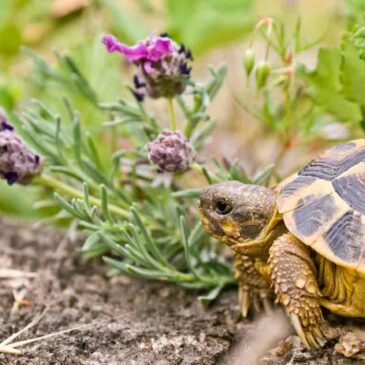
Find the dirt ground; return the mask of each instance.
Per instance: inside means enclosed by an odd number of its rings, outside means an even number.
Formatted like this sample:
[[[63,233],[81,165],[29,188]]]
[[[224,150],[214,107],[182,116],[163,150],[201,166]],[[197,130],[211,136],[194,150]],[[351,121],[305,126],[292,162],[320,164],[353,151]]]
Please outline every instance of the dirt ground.
[[[125,365],[251,365],[260,359],[260,364],[270,365],[277,364],[362,364],[364,360],[351,360],[334,352],[334,342],[329,343],[324,350],[309,352],[302,349],[294,335],[270,352],[267,350],[276,346],[281,338],[287,337],[289,328],[285,316],[277,310],[272,318],[266,317],[253,321],[240,321],[234,289],[224,292],[216,303],[209,309],[204,309],[197,299],[197,295],[175,286],[133,279],[124,276],[108,279],[105,266],[98,261],[84,262],[78,252],[80,242],[65,239],[65,232],[48,228],[33,228],[28,225],[4,218],[0,223],[0,269],[14,269],[37,273],[37,277],[28,279],[22,278],[0,279],[0,342],[15,332],[21,329],[47,307],[46,312],[38,324],[21,335],[15,341],[32,338],[85,324],[95,323],[88,327],[21,347],[22,355],[0,355],[0,365],[92,365],[96,364]],[[14,309],[14,294],[20,306]]]

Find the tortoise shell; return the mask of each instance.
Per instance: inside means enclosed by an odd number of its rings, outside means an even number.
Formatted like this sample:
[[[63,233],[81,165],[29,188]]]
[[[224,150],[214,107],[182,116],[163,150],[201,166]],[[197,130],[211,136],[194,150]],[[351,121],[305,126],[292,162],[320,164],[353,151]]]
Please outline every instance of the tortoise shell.
[[[329,260],[339,265],[354,269],[365,274],[365,139],[360,139],[338,145],[325,151],[322,155],[305,166],[302,170],[288,178],[278,185],[276,189],[278,193],[278,210],[283,216],[284,221],[288,230],[304,243]]]

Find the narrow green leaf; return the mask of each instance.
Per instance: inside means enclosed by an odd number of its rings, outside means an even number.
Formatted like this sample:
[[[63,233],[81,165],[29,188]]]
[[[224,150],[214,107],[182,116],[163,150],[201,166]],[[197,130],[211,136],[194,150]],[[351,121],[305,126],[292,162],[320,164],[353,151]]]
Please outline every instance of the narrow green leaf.
[[[77,173],[73,171],[68,167],[63,166],[53,165],[48,168],[49,170],[50,171],[54,173],[59,173],[73,178],[79,181],[80,182],[84,182],[85,179],[80,175]]]
[[[84,203],[88,210],[89,209],[91,208],[91,207],[89,199],[89,188],[87,183],[85,182],[84,181],[83,188]]]
[[[211,290],[205,295],[202,295],[198,297],[199,301],[206,307],[210,305],[219,295],[223,289],[224,287],[224,285],[219,285],[221,286],[217,286]]]
[[[105,185],[100,185],[100,192],[101,206],[104,218],[110,223],[114,223],[114,220],[111,215],[108,206],[108,200],[107,191]]]
[[[106,256],[103,256],[102,258],[105,263],[117,270],[124,273],[127,273],[126,264],[126,263],[121,260],[117,260]]]
[[[271,165],[266,166],[258,171],[255,175],[252,180],[252,183],[258,185],[262,185],[266,186],[275,169],[275,165],[273,164],[269,164]]]
[[[72,215],[78,218],[83,219],[84,217],[73,205],[69,203],[62,197],[59,194],[55,193],[54,196],[54,198],[57,204],[63,209],[68,212]]]
[[[141,217],[137,211],[133,206],[131,209],[132,214],[137,225],[143,236],[146,241],[147,246],[150,250],[152,254],[158,261],[171,268],[171,266],[162,255],[155,243],[155,242],[148,232],[141,218]]]
[[[67,55],[62,58],[71,73],[72,78],[82,94],[90,101],[94,104],[98,106],[98,99],[97,95],[88,82],[73,59],[69,56]]]
[[[215,70],[211,68],[210,71],[213,77],[212,81],[207,85],[206,90],[208,94],[211,101],[213,100],[222,86],[225,78],[228,72],[228,68],[226,65],[222,65],[216,72]]]
[[[74,147],[75,157],[81,167],[83,166],[82,157],[82,142],[81,133],[80,122],[79,120],[75,120],[73,123],[72,127],[73,133],[74,143]]]
[[[104,243],[101,242],[101,239],[98,232],[93,232],[95,233],[90,234],[88,238],[85,241],[81,251],[82,251],[83,255],[88,259],[104,255],[111,250],[108,244]]]
[[[204,233],[204,230],[201,222],[199,221],[198,221],[191,232],[189,239],[189,243],[190,247],[196,245],[201,238]]]
[[[187,190],[176,191],[178,192],[173,192],[172,195],[175,198],[186,198],[190,199],[193,198],[197,198],[199,197],[201,193],[201,189],[185,189]]]
[[[193,266],[192,263],[190,252],[189,239],[189,231],[187,226],[186,221],[184,216],[180,216],[180,226],[181,238],[182,244],[184,248],[185,259],[188,267],[191,272],[195,275],[195,271]]]

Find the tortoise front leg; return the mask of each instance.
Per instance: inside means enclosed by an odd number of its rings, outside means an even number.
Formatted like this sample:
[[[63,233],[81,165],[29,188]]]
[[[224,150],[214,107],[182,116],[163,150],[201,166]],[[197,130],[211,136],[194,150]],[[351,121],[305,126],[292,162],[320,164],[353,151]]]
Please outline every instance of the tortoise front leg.
[[[277,299],[285,308],[297,333],[307,348],[317,348],[324,345],[326,340],[321,330],[321,325],[324,321],[318,299],[321,295],[316,278],[316,268],[310,256],[309,249],[290,233],[286,233],[275,241],[270,249],[269,261],[273,283]]]
[[[252,258],[236,253],[234,257],[235,277],[239,283],[238,299],[243,318],[247,317],[250,308],[252,307],[256,313],[264,310],[268,313],[271,309],[271,298],[274,296],[267,282],[255,267],[255,262]]]

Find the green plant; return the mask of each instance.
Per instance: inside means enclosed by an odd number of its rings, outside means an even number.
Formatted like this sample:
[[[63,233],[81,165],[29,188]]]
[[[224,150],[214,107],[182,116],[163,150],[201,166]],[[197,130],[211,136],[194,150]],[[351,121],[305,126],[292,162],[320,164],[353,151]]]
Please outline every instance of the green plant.
[[[49,216],[45,219],[47,223],[76,220],[79,226],[88,236],[81,251],[88,258],[102,256],[111,269],[111,273],[123,272],[151,279],[175,282],[185,287],[212,290],[203,300],[212,300],[224,286],[234,283],[232,269],[228,258],[222,255],[220,247],[206,235],[199,220],[197,199],[200,190],[191,185],[190,174],[210,183],[230,179],[238,179],[245,182],[267,184],[273,167],[265,168],[250,180],[238,163],[216,164],[216,171],[211,171],[200,163],[198,158],[183,171],[174,173],[158,171],[148,160],[147,144],[154,140],[164,130],[161,122],[148,112],[141,101],[132,97],[110,102],[99,102],[98,96],[73,59],[67,56],[58,59],[65,64],[62,75],[36,55],[30,53],[38,70],[35,75],[45,75],[57,82],[72,86],[72,91],[98,109],[94,123],[84,123],[84,117],[75,110],[68,99],[64,99],[64,110],[52,110],[39,101],[35,101],[19,115],[14,115],[12,121],[25,140],[43,156],[45,163],[43,172],[35,178],[34,185],[44,185],[55,200],[48,197],[38,203],[38,207],[59,208],[54,216]],[[173,129],[181,129],[198,155],[214,125],[208,113],[208,106],[215,98],[223,82],[227,69],[223,66],[216,70],[212,68],[210,80],[204,84],[189,78],[186,93],[167,99]],[[179,107],[184,120],[175,121],[174,107]],[[120,148],[122,143],[129,143],[128,148]],[[99,122],[99,128],[92,127]]]
[[[294,29],[289,32],[285,25],[270,18],[263,18],[257,25],[251,39],[250,46],[244,56],[244,65],[247,77],[247,85],[243,99],[239,98],[240,105],[269,131],[278,137],[282,148],[274,160],[278,168],[289,150],[297,146],[306,147],[312,142],[319,141],[321,145],[329,144],[335,140],[361,136],[364,128],[364,78],[365,74],[364,61],[365,48],[364,37],[364,27],[360,24],[355,25],[352,30],[344,34],[340,47],[323,47],[319,48],[316,68],[311,69],[303,62],[298,61],[301,54],[311,49],[320,43],[321,39],[310,42],[302,41],[301,24],[299,20]],[[255,41],[261,38],[267,44],[263,59],[259,63],[255,54]],[[332,127],[341,131],[333,135],[327,131]]]
[[[73,58],[67,55],[57,57],[62,67],[52,67],[38,56],[30,53],[37,70],[34,75],[45,77],[61,86],[68,96],[53,109],[38,101],[34,102],[20,114],[13,115],[12,121],[24,138],[45,160],[43,172],[35,178],[34,184],[46,187],[46,199],[38,203],[38,207],[48,207],[57,213],[53,216],[48,215],[45,222],[74,221],[88,235],[81,252],[88,258],[101,256],[111,270],[111,274],[122,272],[150,279],[174,282],[185,287],[211,291],[202,299],[205,303],[215,298],[222,288],[235,282],[229,258],[224,255],[219,245],[205,234],[198,217],[199,186],[227,180],[237,180],[247,183],[269,185],[273,182],[275,164],[264,167],[254,176],[248,176],[238,162],[215,161],[215,169],[201,162],[199,155],[214,125],[207,108],[216,98],[227,71],[226,66],[211,70],[210,80],[203,84],[191,78],[185,61],[191,59],[187,50],[164,36],[152,36],[139,44],[138,48],[130,48],[110,38],[105,42],[110,51],[116,45],[128,59],[132,57],[139,77],[133,88],[127,86],[120,100],[106,101],[92,84]],[[349,111],[348,117],[340,120],[351,121],[359,131],[362,119],[362,73],[361,42],[355,42],[356,33],[347,33],[341,48],[320,50],[316,69],[309,71],[304,64],[295,64],[297,54],[311,47],[315,44],[302,44],[299,22],[291,38],[283,26],[266,17],[258,23],[256,31],[266,42],[266,51],[263,61],[256,64],[252,42],[244,63],[248,79],[244,107],[270,131],[280,137],[283,150],[276,160],[277,165],[285,152],[294,145],[320,138],[317,132],[320,121],[329,115],[339,117],[337,110],[331,107],[330,98],[321,97],[321,93],[334,93],[343,107],[341,112]],[[148,97],[165,99],[171,128],[165,133],[162,118],[149,112],[142,100],[141,90],[146,88]],[[149,55],[149,47],[156,47],[163,44],[163,55]],[[75,106],[80,100],[88,105],[86,111],[79,112]],[[288,46],[289,40],[295,43],[294,51]],[[275,64],[272,60],[272,53],[276,53]],[[190,154],[195,150],[195,160]],[[353,73],[345,72],[349,67]]]

